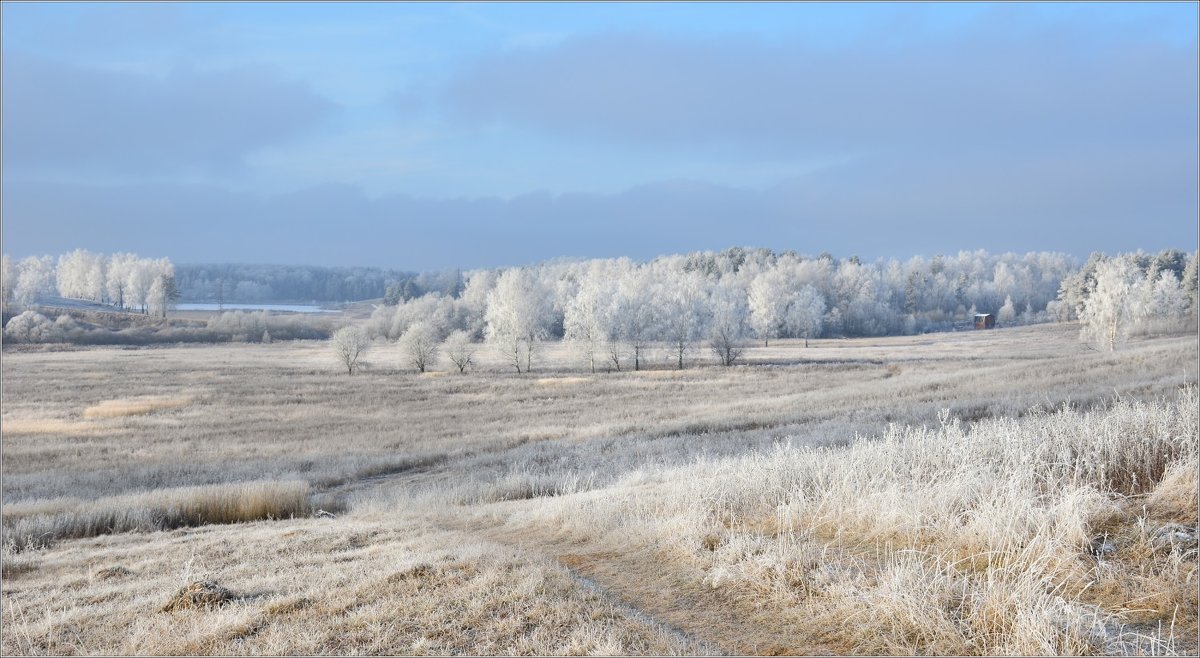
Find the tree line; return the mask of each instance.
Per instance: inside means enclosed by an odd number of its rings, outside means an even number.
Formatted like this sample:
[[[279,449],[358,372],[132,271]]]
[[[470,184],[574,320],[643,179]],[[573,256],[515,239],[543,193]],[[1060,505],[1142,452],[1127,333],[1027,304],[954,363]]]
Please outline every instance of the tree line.
[[[370,267],[330,267],[295,265],[236,264],[181,264],[176,267],[176,277],[184,299],[216,303],[229,302],[341,302],[383,298],[392,304],[433,292],[457,295],[462,276],[456,271],[415,273],[401,270]]]
[[[168,307],[181,297],[175,276],[175,267],[168,258],[142,258],[130,253],[101,254],[78,249],[59,256],[31,256],[15,262],[5,253],[0,259],[0,291],[5,314],[12,304],[23,308],[33,306],[40,297],[56,294],[64,298],[110,305],[118,309],[130,309],[165,318]]]
[[[707,252],[661,257],[642,264],[626,259],[602,259],[468,272],[458,296],[437,292],[377,308],[357,336],[363,341],[379,338],[401,341],[418,371],[427,367],[441,342],[453,334],[488,342],[519,373],[534,368],[541,345],[548,340],[569,340],[589,370],[640,370],[651,348],[680,368],[701,349],[708,349],[722,364],[733,364],[749,340],[805,339],[835,336],[873,336],[966,328],[977,312],[994,313],[1002,326],[1050,321],[1081,320],[1086,328],[1101,306],[1100,297],[1088,302],[1097,288],[1104,295],[1108,284],[1096,282],[1111,262],[1128,263],[1153,283],[1134,288],[1155,302],[1139,302],[1144,323],[1175,326],[1195,312],[1195,256],[1172,249],[1153,256],[1140,253],[1111,259],[1095,254],[1084,267],[1065,253],[991,254],[981,251],[865,263],[856,258],[839,260],[825,253],[814,258],[762,249],[733,248],[719,253]]]

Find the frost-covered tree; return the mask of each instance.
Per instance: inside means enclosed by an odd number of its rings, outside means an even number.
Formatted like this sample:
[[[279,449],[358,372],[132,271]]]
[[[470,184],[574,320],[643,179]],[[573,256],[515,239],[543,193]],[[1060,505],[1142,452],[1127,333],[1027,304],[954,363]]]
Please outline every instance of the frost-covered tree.
[[[371,344],[367,335],[359,326],[350,325],[337,330],[331,335],[330,342],[333,353],[340,364],[347,369],[347,373],[351,375],[360,365],[361,357]]]
[[[106,258],[101,254],[94,254],[81,248],[59,257],[56,272],[56,282],[60,297],[103,302],[105,298],[106,272]]]
[[[426,322],[416,322],[409,327],[401,337],[399,343],[408,363],[422,373],[426,372],[426,369],[436,362],[437,356],[438,344],[436,332]]]
[[[611,333],[610,320],[613,291],[612,280],[600,261],[594,261],[578,282],[577,293],[566,302],[564,309],[564,338],[575,344],[592,372],[596,372],[597,360],[604,360],[603,349]]]
[[[703,275],[696,271],[671,273],[670,278],[660,283],[657,293],[661,310],[659,337],[669,345],[678,369],[683,369],[685,357],[694,343],[704,335],[705,322],[708,309],[705,280]]]
[[[119,308],[125,308],[127,304],[126,292],[128,288],[132,270],[138,259],[136,255],[129,253],[115,253],[108,260],[106,269],[107,273],[105,284],[105,291],[108,299]]]
[[[27,310],[10,319],[4,329],[6,340],[16,343],[38,343],[51,341],[55,328],[55,323],[41,314],[31,310]]]
[[[546,338],[553,318],[552,296],[535,274],[525,268],[515,268],[506,271],[497,278],[495,287],[489,295],[485,317],[486,323],[485,336],[518,372],[529,372],[532,367],[535,353],[540,342]]]
[[[1140,292],[1137,288],[1145,282],[1133,261],[1129,258],[1117,257],[1097,264],[1095,269],[1094,288],[1084,301],[1081,317],[1081,338],[1110,351],[1115,350],[1117,345],[1128,337],[1139,317],[1137,302]]]
[[[707,329],[709,347],[723,366],[731,366],[741,355],[744,349],[744,341],[746,333],[746,319],[748,315],[745,299],[740,292],[718,285],[712,289],[709,301],[711,312],[711,316]]]
[[[146,313],[151,300],[150,292],[156,281],[162,273],[158,263],[151,259],[138,259],[132,263],[127,275],[127,280],[125,293],[126,299],[131,307],[140,307],[141,313]]]
[[[54,258],[50,256],[37,257],[31,256],[19,261],[17,269],[17,280],[14,290],[14,297],[17,304],[23,307],[32,306],[39,296],[50,294],[55,288],[54,282],[55,264]]]
[[[473,365],[475,346],[469,333],[461,329],[452,333],[447,337],[442,346],[442,351],[461,374]]]
[[[826,311],[825,298],[812,285],[804,285],[794,296],[788,307],[785,317],[785,324],[791,335],[804,338],[806,348],[810,338],[820,335]]]
[[[493,270],[481,270],[470,273],[462,290],[459,299],[465,310],[467,323],[466,330],[474,339],[482,338],[486,327],[486,313],[489,296],[495,286],[497,276],[497,272]]]
[[[1011,295],[1007,295],[1003,306],[997,311],[997,321],[1005,326],[1013,324],[1016,317],[1016,310]]]
[[[609,357],[617,370],[621,370],[621,360],[627,351],[632,353],[635,371],[639,370],[649,343],[652,339],[658,320],[658,312],[652,302],[651,293],[653,288],[654,278],[646,267],[639,268],[627,262],[619,275],[617,286],[612,302],[609,348]]]
[[[154,262],[159,272],[148,293],[148,304],[150,314],[165,318],[168,310],[180,299],[180,292],[177,286],[173,266],[167,258]]]
[[[17,276],[17,271],[9,255],[4,253],[0,259],[0,307],[6,314],[13,300]]]
[[[1194,317],[1200,310],[1200,272],[1198,272],[1198,260],[1200,260],[1200,252],[1193,252],[1193,254],[1189,257],[1181,279],[1181,285],[1183,290],[1189,301],[1189,306]]]
[[[1172,331],[1182,327],[1189,310],[1189,302],[1188,297],[1172,269],[1164,269],[1159,272],[1157,280],[1151,285],[1145,286],[1150,295],[1146,314],[1150,319],[1148,330],[1152,332],[1165,331]]]
[[[769,346],[770,339],[779,337],[784,328],[788,307],[792,304],[794,295],[785,273],[777,268],[760,273],[750,284],[748,294],[749,322],[758,338],[763,339],[764,346]]]

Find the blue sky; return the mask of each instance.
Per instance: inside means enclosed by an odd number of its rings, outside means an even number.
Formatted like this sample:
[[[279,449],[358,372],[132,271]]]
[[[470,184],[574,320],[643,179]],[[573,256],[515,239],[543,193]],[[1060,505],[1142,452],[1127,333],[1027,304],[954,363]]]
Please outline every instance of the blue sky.
[[[506,265],[564,256],[634,256],[745,245],[876,258],[975,249],[1087,252],[1195,247],[1197,210],[1197,4],[1169,4],[354,4],[3,4],[3,249],[15,255],[84,248],[171,256],[174,260],[384,265],[412,269]]]

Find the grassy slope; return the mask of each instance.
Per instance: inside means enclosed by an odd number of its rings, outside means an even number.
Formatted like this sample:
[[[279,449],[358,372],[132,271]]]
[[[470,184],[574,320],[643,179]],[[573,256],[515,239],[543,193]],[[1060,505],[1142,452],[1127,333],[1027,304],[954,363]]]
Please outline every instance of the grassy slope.
[[[586,375],[575,372],[569,353],[555,345],[542,372],[520,378],[485,360],[485,372],[464,377],[402,373],[394,347],[376,349],[363,376],[341,377],[319,343],[5,354],[3,407],[5,514],[47,508],[68,525],[88,513],[89,497],[154,497],[154,489],[235,485],[264,479],[301,483],[344,499],[352,511],[337,520],[295,520],[64,541],[48,549],[5,555],[4,652],[53,652],[563,652],[788,651],[977,652],[937,594],[974,583],[946,569],[945,551],[977,556],[946,531],[932,539],[894,520],[877,527],[864,522],[879,505],[808,508],[777,480],[797,459],[843,461],[856,435],[881,435],[889,424],[938,426],[941,408],[962,421],[1022,415],[1032,406],[1104,407],[1113,395],[1149,399],[1197,380],[1194,336],[1139,342],[1112,356],[1078,346],[1069,326],[855,341],[817,341],[809,350],[787,341],[749,351],[750,361],[784,366]],[[1145,524],[1195,520],[1195,497],[1170,514],[1138,514],[1143,498],[1109,493],[1070,514],[1122,537],[1119,550],[1082,594],[1065,597],[1084,619],[1105,619],[1150,636],[1158,620],[1194,625],[1195,560],[1151,550]],[[227,610],[169,614],[154,612],[194,565],[246,597]],[[883,631],[852,616],[866,604],[879,609],[892,591],[924,591],[926,634],[893,619]],[[1057,542],[1052,555],[1068,555],[1072,564],[1053,572],[1088,577],[1085,547]],[[835,445],[830,457],[779,452],[784,440],[794,447]],[[413,559],[454,565],[403,578]],[[915,484],[875,480],[882,501]],[[942,488],[943,509],[962,508],[962,492]],[[338,540],[371,535],[370,545],[339,551]],[[478,607],[466,626],[451,623],[467,602]],[[137,577],[102,578],[101,568],[126,567]],[[1012,498],[1039,513],[1053,500]],[[920,560],[897,561],[904,546],[921,548]],[[1043,589],[1016,579],[1035,604]],[[979,482],[968,473],[955,481],[968,488]],[[1048,646],[991,644],[991,650]],[[934,517],[938,508],[900,512]],[[1150,593],[1151,605],[1126,605]],[[1036,638],[1036,624],[1015,634]]]

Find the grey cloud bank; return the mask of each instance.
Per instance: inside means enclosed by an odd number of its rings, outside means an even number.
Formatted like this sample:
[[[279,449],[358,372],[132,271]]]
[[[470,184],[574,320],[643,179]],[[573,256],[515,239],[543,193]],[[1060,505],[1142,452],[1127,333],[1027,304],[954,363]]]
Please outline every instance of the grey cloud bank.
[[[250,66],[212,71],[177,69],[163,76],[64,64],[45,59],[6,53],[3,66],[4,168],[24,172],[50,168],[56,172],[88,170],[140,174],[199,170],[211,173],[238,166],[247,154],[263,147],[282,143],[310,131],[333,111],[333,103],[267,69]]]
[[[5,217],[38,217],[37,221],[6,222],[5,243],[21,245],[21,253],[61,253],[65,246],[85,245],[100,251],[126,250],[168,255],[179,262],[254,262],[384,266],[420,270],[524,264],[558,256],[651,258],[659,254],[722,248],[736,244],[869,258],[956,252],[961,249],[984,248],[994,252],[1048,250],[1085,254],[1093,250],[1188,248],[1196,242],[1196,223],[1177,219],[1197,213],[1195,201],[1167,195],[1150,205],[1128,203],[1119,189],[1096,189],[1071,205],[1032,196],[1038,173],[980,186],[974,174],[954,170],[952,163],[920,188],[900,171],[855,172],[840,180],[828,173],[822,180],[793,180],[758,191],[685,181],[651,184],[613,195],[533,194],[511,198],[433,199],[396,195],[371,200],[351,186],[323,186],[277,196],[232,192],[218,187],[175,185],[90,186],[62,183],[26,184],[4,194],[3,209]],[[1186,186],[1186,171],[1165,185]]]

